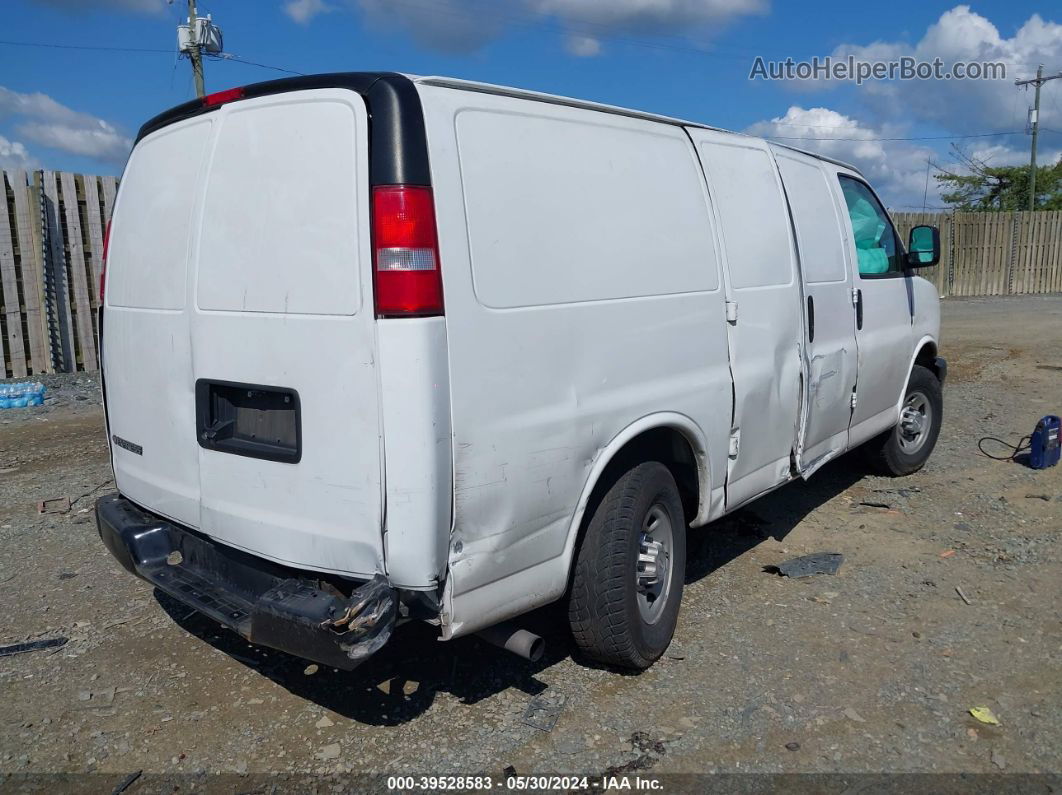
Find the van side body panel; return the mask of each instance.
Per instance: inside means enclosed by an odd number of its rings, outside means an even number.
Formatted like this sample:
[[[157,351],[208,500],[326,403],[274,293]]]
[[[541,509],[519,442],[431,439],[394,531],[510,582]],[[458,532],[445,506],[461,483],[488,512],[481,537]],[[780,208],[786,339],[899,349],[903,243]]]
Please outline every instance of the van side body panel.
[[[593,469],[613,440],[645,416],[670,413],[689,418],[702,437],[713,482],[701,484],[704,504],[722,487],[732,398],[726,343],[724,296],[708,200],[692,146],[681,127],[521,99],[420,85],[436,199],[449,351],[454,463],[454,526],[449,553],[449,635],[464,634],[558,598],[565,590],[577,524],[574,520]]]
[[[913,345],[910,352],[910,361],[905,381],[902,389],[897,397],[896,411],[898,419],[912,368],[919,353],[926,345],[933,345],[939,352],[940,346],[940,315],[939,294],[934,284],[922,277],[913,276],[910,280],[914,313],[912,332]]]
[[[443,638],[447,639],[463,635],[519,615],[560,597],[567,588],[571,569],[581,535],[579,531],[589,505],[591,495],[610,463],[621,454],[625,445],[646,431],[662,428],[674,429],[682,434],[694,450],[700,483],[720,482],[710,493],[700,495],[705,501],[699,506],[698,517],[691,522],[691,526],[700,526],[724,514],[724,484],[721,479],[714,479],[708,469],[708,456],[701,430],[690,417],[666,412],[643,416],[619,433],[598,455],[591,466],[571,520],[562,554],[509,576],[506,579],[453,596],[453,579],[447,581],[444,603]]]
[[[382,320],[377,321],[378,332],[381,403],[386,478],[384,544],[387,573],[393,587],[415,590],[435,589],[444,576],[451,523],[453,473],[452,469],[450,388],[445,319],[441,317]]]

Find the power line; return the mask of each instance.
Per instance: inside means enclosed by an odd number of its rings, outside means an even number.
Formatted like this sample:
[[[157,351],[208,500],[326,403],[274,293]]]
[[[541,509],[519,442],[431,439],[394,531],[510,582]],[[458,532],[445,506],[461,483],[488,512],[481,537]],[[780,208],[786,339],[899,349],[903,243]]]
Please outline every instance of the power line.
[[[140,53],[162,53],[170,55],[174,53],[174,49],[137,48],[105,46],[74,45],[40,42],[31,42],[4,40],[0,40],[0,45],[60,49]]]
[[[172,49],[140,48],[105,46],[74,45],[40,42],[28,42],[4,40],[0,40],[0,45],[57,49],[97,51],[107,52],[174,55],[176,51]],[[249,60],[231,53],[222,53],[211,57],[220,60],[230,61],[300,76],[304,73],[264,63]]]
[[[756,57],[756,53],[699,46],[695,44],[684,45],[659,41],[653,41],[615,34],[614,28],[608,25],[578,19],[574,24],[563,25],[533,18],[529,15],[505,14],[495,14],[502,21],[526,28],[539,28],[553,33],[583,35],[604,38],[614,42],[653,49],[670,50],[707,56],[746,60]],[[44,42],[32,42],[0,40],[0,45],[80,50],[172,54],[174,50],[123,47],[55,44]],[[456,8],[430,6],[419,3],[414,0],[391,0],[395,4],[420,11],[466,18],[476,18],[471,12]],[[267,68],[278,68],[263,64],[257,64]]]
[[[230,61],[272,70],[289,74],[301,76],[305,74],[301,72],[284,68],[261,63],[248,60],[234,54],[228,53],[219,53],[221,54],[208,56],[213,59],[218,60]]]
[[[839,142],[893,142],[970,139],[1024,134],[1023,131],[952,135],[896,137],[828,137],[806,136],[766,136],[776,140]],[[0,40],[0,45],[91,51],[173,55],[174,51],[169,49],[59,44],[55,43]],[[641,46],[690,52],[705,55],[734,58],[747,56],[695,47],[684,47],[606,34],[610,40]],[[294,75],[304,75],[302,72],[246,59],[231,53],[222,53],[209,56],[217,60],[225,60]],[[573,32],[570,28],[566,31],[547,22],[533,25],[529,19],[511,15],[499,15],[509,21],[528,26],[544,27],[563,32]],[[774,125],[803,129],[837,129],[833,126],[778,123]],[[428,9],[413,0],[393,0],[398,4],[427,11]],[[464,16],[464,12],[451,8],[442,9],[437,7],[434,11]],[[583,25],[601,27],[603,34],[605,26],[584,21]],[[1048,128],[1040,128],[1045,131],[1058,134],[1062,132]]]

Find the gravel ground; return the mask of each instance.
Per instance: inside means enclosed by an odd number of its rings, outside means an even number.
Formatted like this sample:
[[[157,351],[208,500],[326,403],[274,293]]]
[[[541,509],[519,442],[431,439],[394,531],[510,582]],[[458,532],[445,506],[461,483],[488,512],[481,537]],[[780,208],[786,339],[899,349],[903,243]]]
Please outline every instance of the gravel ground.
[[[24,774],[95,773],[56,781],[107,790],[135,770],[145,773],[128,791],[153,791],[163,779],[249,792],[257,781],[294,783],[304,774],[501,774],[509,766],[521,774],[842,773],[1055,774],[1062,772],[1062,628],[1060,622],[1062,467],[1039,472],[979,455],[976,443],[985,434],[1016,441],[1044,414],[1062,410],[1062,296],[945,301],[942,349],[950,363],[944,430],[925,470],[901,480],[865,476],[852,455],[691,536],[685,599],[675,642],[655,667],[640,675],[620,673],[575,660],[557,608],[538,611],[526,623],[549,641],[545,660],[530,664],[473,639],[438,644],[427,625],[406,625],[383,652],[354,673],[338,672],[250,645],[125,574],[100,545],[90,509],[96,494],[112,489],[96,378],[51,376],[46,406],[0,413],[0,644],[66,635],[62,648],[0,658],[0,783],[41,784]],[[842,552],[847,559],[837,575],[790,581],[762,570],[791,557],[821,551]],[[523,714],[536,697],[561,707],[551,732],[527,725]],[[63,496],[76,500],[65,513],[38,513],[38,501]],[[989,707],[1000,725],[984,725],[969,714],[972,707]]]

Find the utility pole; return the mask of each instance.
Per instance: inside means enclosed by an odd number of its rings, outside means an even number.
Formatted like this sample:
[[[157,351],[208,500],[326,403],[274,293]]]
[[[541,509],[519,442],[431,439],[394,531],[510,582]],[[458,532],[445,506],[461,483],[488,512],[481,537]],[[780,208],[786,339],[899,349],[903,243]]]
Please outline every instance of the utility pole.
[[[1034,85],[1035,91],[1034,109],[1032,113],[1031,126],[1032,143],[1031,148],[1031,161],[1029,185],[1029,212],[1035,211],[1036,188],[1037,151],[1041,87],[1044,83],[1057,79],[1062,79],[1062,72],[1045,77],[1043,73],[1043,64],[1039,64],[1036,78],[1023,80],[1016,80],[1015,85],[1019,87]]]
[[[189,54],[192,65],[196,88],[197,96],[201,98],[205,96],[205,92],[202,57],[199,45],[197,27],[198,29],[196,4],[195,0],[188,0],[189,16],[189,23],[191,34],[191,42],[189,48]],[[1039,95],[1039,86],[1037,86],[1037,98]],[[1034,138],[1034,159],[1035,157],[1035,136]]]
[[[196,0],[188,0],[188,23],[178,25],[178,49],[180,56],[188,55],[191,60],[197,95],[200,99],[205,96],[203,55],[218,55],[223,53],[222,31],[214,24],[210,15],[203,19],[198,18]],[[167,0],[171,5],[175,0]]]

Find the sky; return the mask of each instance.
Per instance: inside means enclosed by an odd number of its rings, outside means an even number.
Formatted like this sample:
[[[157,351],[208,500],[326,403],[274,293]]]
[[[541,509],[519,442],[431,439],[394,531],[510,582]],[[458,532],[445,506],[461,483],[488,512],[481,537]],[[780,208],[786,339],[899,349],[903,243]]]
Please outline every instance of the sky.
[[[1014,86],[1014,79],[1031,77],[1041,62],[1048,74],[1062,73],[1062,8],[1057,3],[990,0],[957,5],[911,0],[883,2],[763,0],[199,0],[199,15],[211,14],[223,32],[227,58],[206,61],[208,92],[296,73],[382,70],[445,75],[549,92],[669,115],[766,137],[855,163],[894,210],[940,208],[939,190],[928,174],[962,170],[959,153],[997,166],[1028,163],[1030,139],[1025,130],[1033,92]],[[120,174],[139,125],[158,112],[195,97],[189,62],[176,56],[176,26],[188,9],[184,0],[5,0],[4,26],[0,34],[0,167]],[[948,68],[955,61],[1002,61],[1007,77],[993,80],[782,80],[749,79],[756,57],[775,61],[850,56],[862,59],[940,58]],[[1062,159],[1062,79],[1043,86],[1039,163],[1050,164]]]

